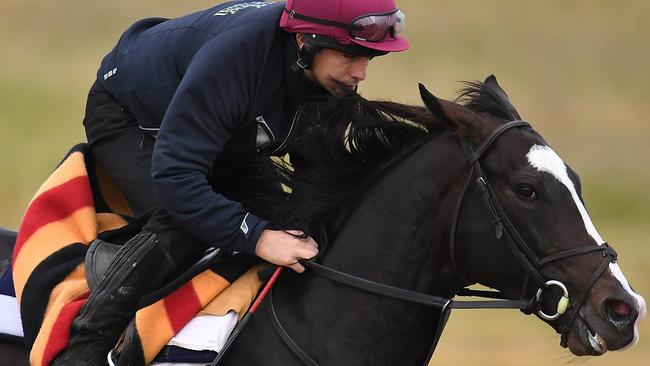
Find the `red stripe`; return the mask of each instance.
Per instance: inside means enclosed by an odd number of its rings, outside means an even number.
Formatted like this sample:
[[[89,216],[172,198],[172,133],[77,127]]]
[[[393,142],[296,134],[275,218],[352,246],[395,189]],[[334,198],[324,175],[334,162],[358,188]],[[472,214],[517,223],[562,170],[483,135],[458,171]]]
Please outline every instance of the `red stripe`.
[[[85,207],[94,207],[93,197],[87,176],[79,176],[44,192],[34,199],[28,209],[21,225],[14,250],[13,261],[12,265],[15,265],[15,261],[22,247],[36,230],[52,222],[61,220],[69,216],[76,211]]]
[[[74,319],[77,315],[85,302],[88,294],[85,294],[83,298],[67,304],[62,308],[53,326],[46,345],[43,355],[41,365],[45,366],[49,365],[58,354],[67,347],[69,341],[71,326]]]
[[[164,303],[174,334],[177,334],[182,327],[194,316],[198,313],[202,307],[199,299],[195,291],[191,281],[186,284],[175,291],[164,299]]]

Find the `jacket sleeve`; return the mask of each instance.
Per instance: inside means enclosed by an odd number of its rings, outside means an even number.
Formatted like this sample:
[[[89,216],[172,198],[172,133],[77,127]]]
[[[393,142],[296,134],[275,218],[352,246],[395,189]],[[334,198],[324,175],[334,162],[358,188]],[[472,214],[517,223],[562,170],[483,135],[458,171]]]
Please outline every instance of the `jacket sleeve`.
[[[230,250],[254,254],[257,240],[268,223],[246,211],[240,203],[232,201],[214,191],[208,181],[210,170],[215,159],[220,153],[238,125],[244,121],[253,97],[266,52],[263,45],[270,45],[268,27],[264,30],[261,25],[254,29],[244,29],[236,28],[215,37],[204,45],[193,57],[170,104],[162,122],[153,153],[152,168],[152,178],[161,204],[180,225],[210,245]]]

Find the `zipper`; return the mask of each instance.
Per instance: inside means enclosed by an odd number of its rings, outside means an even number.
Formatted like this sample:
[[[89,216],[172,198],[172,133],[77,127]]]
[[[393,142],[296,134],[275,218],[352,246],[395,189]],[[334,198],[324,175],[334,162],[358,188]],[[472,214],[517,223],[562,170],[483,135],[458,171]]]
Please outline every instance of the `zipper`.
[[[297,121],[301,114],[306,104],[307,103],[303,103],[298,109],[295,114],[293,119],[289,130],[284,140],[278,148],[271,152],[271,154],[273,154],[285,148],[288,143],[289,139],[291,136],[295,126],[296,121]]]
[[[267,137],[271,136],[270,137],[269,141],[262,145],[257,146],[258,142],[256,136],[256,150],[258,153],[264,149],[265,148],[274,144],[276,139],[276,138],[273,132],[262,116],[261,116],[256,117],[256,118],[258,130],[257,133],[259,133],[259,129],[261,128],[267,136]]]
[[[144,131],[150,132],[154,131],[158,131],[161,129],[159,128],[150,128],[144,127],[140,125],[139,124],[139,128]]]

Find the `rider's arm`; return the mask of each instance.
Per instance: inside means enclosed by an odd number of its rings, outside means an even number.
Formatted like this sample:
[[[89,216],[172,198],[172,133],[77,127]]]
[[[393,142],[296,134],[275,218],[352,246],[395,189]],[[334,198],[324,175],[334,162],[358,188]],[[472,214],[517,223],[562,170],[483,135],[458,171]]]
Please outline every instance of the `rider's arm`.
[[[214,192],[208,181],[208,176],[216,157],[223,151],[224,146],[240,123],[244,122],[255,91],[258,75],[265,50],[262,46],[272,43],[263,37],[273,36],[264,33],[265,24],[255,24],[245,29],[234,29],[209,41],[194,55],[170,104],[161,125],[155,146],[152,163],[152,178],[161,204],[179,224],[207,243],[222,248],[253,254],[258,240],[267,223],[244,209],[240,203],[229,200],[221,194]]]

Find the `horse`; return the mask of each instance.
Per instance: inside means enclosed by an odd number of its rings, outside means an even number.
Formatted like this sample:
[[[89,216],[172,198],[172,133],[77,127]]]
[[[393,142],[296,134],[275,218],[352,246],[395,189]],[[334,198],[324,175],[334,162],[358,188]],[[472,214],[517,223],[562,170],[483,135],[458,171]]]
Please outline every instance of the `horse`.
[[[483,82],[468,83],[458,103],[439,99],[420,85],[425,108],[386,102],[369,102],[357,96],[331,99],[305,107],[291,147],[291,169],[282,164],[273,167],[291,193],[257,187],[260,193],[242,201],[278,226],[300,227],[320,243],[320,257],[304,263],[308,269],[304,274],[283,273],[263,304],[220,357],[218,365],[361,365],[420,365],[428,363],[452,308],[513,307],[538,317],[561,335],[560,344],[575,355],[598,355],[632,346],[639,341],[638,325],[647,315],[645,300],[631,289],[616,261],[616,252],[598,235],[584,206],[579,178],[519,114],[492,75]],[[454,295],[466,293],[465,287],[477,283],[498,290],[501,301],[472,304],[455,300]]]
[[[251,364],[280,365],[395,365],[426,365],[448,314],[450,302],[441,302],[439,307],[417,301],[416,293],[450,299],[468,285],[478,283],[499,290],[503,298],[533,302],[530,311],[561,335],[561,345],[576,355],[597,355],[631,346],[638,341],[638,323],[647,315],[645,300],[633,291],[616,263],[616,254],[597,233],[583,203],[579,177],[519,115],[494,76],[489,77],[482,83],[471,83],[461,94],[464,105],[438,99],[421,86],[421,95],[430,115],[417,108],[374,102],[365,108],[358,105],[323,106],[311,118],[319,128],[310,128],[315,140],[305,137],[291,157],[300,156],[300,168],[287,172],[295,218],[315,232],[325,231],[330,241],[316,262],[337,271],[338,275],[322,277],[314,266],[302,276],[287,272],[274,287],[264,311],[257,312],[224,356],[222,365]],[[391,134],[373,124],[372,119],[401,119],[422,121],[421,126],[436,124],[425,136],[403,138],[403,133]],[[336,123],[349,134],[345,142],[330,141],[317,143],[322,131]],[[392,290],[408,290],[409,296],[387,296],[390,291],[368,291],[374,285],[389,285]],[[366,128],[355,127],[355,120],[371,119]],[[340,279],[343,273],[367,282]],[[376,148],[368,139],[376,141],[392,154]]]

